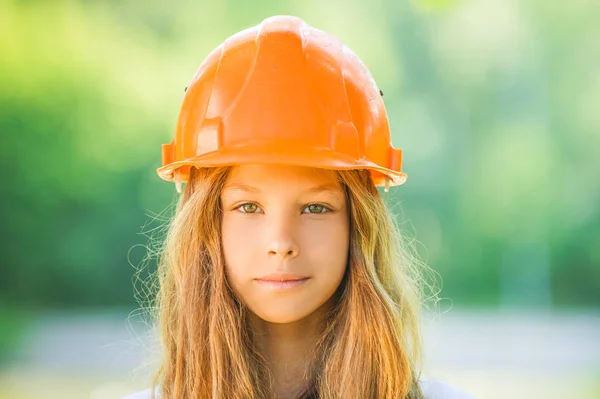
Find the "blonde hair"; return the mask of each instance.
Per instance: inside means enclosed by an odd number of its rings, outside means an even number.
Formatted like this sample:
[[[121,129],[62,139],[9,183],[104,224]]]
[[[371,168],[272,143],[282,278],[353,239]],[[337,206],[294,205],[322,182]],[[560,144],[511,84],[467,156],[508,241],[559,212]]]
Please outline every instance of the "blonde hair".
[[[423,300],[420,264],[403,246],[394,219],[374,186],[369,171],[335,171],[346,194],[350,223],[350,242],[348,267],[336,294],[337,304],[323,323],[323,332],[311,358],[310,388],[300,397],[328,398],[424,398],[418,385],[420,357],[419,315]],[[233,292],[226,279],[221,243],[221,219],[220,194],[228,176],[230,167],[193,169],[178,204],[175,215],[169,227],[158,269],[159,292],[156,298],[157,322],[160,328],[164,360],[155,380],[160,387],[161,398],[266,398],[270,396],[271,375],[262,356],[255,347],[249,321],[249,311]]]

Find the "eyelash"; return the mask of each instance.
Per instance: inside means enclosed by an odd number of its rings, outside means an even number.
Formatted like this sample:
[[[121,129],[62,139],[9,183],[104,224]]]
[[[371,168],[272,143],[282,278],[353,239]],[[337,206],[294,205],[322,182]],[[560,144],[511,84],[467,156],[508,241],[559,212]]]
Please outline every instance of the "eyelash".
[[[302,213],[305,213],[304,210],[311,206],[315,205],[323,207],[324,211],[322,212],[310,213],[312,212],[305,212],[308,214],[316,215],[321,214],[328,213],[332,212],[332,209],[322,204],[316,203],[311,203],[304,207]],[[245,212],[241,210],[243,206],[250,205],[254,205],[259,209],[261,208],[260,207],[254,203],[250,202],[249,202],[238,205],[234,210],[237,210],[244,214],[253,214],[258,212]]]

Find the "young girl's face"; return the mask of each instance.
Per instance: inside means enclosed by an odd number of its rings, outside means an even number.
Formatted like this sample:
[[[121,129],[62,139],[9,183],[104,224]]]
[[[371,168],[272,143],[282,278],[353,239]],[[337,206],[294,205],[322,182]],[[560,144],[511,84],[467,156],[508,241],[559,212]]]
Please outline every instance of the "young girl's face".
[[[221,203],[223,211],[222,228],[222,242],[228,279],[233,289],[255,315],[266,321],[276,323],[288,323],[302,319],[321,307],[334,294],[342,279],[347,265],[349,240],[349,223],[345,193],[333,172],[320,169],[278,165],[243,165],[232,169],[221,195]]]

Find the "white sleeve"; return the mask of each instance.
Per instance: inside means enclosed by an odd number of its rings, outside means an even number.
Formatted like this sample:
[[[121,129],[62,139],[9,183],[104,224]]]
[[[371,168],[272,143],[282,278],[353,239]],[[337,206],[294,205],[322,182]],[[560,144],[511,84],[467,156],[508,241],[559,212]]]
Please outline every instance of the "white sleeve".
[[[471,395],[466,392],[459,389],[451,386],[440,381],[432,380],[421,380],[420,383],[421,388],[426,399],[475,399],[475,397]]]

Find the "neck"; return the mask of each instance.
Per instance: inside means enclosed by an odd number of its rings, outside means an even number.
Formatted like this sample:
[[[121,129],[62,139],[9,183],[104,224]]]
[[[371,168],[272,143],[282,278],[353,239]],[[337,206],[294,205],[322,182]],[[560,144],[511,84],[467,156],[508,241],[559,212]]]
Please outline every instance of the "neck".
[[[273,397],[282,398],[297,398],[308,386],[311,376],[310,367],[314,357],[314,348],[323,330],[322,323],[325,315],[332,307],[332,299],[331,299],[310,315],[294,322],[282,324],[268,322],[251,313],[250,319],[254,337],[255,345],[264,358],[273,377]]]

